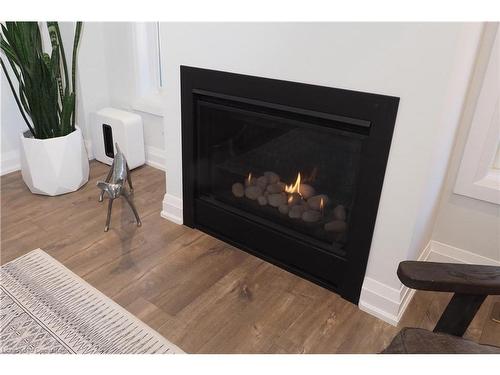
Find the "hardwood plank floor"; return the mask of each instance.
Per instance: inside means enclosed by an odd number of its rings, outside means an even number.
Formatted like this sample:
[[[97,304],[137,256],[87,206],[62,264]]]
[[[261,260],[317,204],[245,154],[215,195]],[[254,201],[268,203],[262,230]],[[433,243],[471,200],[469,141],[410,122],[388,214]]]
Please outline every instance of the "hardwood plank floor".
[[[335,294],[276,267],[199,231],[172,223],[160,217],[159,213],[165,191],[165,173],[147,166],[132,171],[135,190],[135,201],[144,225],[137,229],[132,212],[119,200],[114,205],[110,232],[103,233],[107,203],[97,203],[96,180],[105,176],[108,166],[92,161],[90,181],[77,192],[57,197],[46,197],[31,194],[22,181],[20,173],[16,172],[1,177],[1,245],[0,260],[2,264],[39,247],[189,353],[375,353],[381,351],[403,325],[432,329],[449,298],[449,294],[422,292],[416,294],[398,328],[371,316]],[[489,314],[496,299],[489,297],[465,335],[472,340],[500,344],[500,336],[493,333],[500,325],[489,321]]]

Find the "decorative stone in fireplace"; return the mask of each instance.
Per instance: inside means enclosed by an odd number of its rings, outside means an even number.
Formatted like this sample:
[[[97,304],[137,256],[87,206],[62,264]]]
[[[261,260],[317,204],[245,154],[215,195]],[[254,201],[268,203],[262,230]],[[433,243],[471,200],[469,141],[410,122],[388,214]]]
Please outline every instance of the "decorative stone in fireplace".
[[[281,267],[338,293],[354,303],[358,302],[367,262],[399,100],[393,97],[229,73],[183,66],[181,72],[184,224],[200,229]]]

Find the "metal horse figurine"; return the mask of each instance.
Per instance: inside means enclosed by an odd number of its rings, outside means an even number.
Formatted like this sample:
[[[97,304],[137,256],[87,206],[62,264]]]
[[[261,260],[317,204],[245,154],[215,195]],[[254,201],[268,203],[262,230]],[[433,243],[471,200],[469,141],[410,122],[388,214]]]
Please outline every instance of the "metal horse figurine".
[[[119,148],[117,143],[115,143],[116,151],[112,165],[105,181],[98,181],[97,186],[101,191],[99,198],[99,202],[103,202],[103,197],[105,192],[109,195],[110,201],[109,199],[106,224],[104,230],[107,233],[110,224],[112,207],[114,199],[123,196],[123,197],[131,208],[137,221],[137,226],[141,226],[142,224],[139,216],[130,194],[133,193],[133,189],[130,172],[127,162],[124,155]],[[125,181],[126,179],[130,187],[130,192],[127,191],[125,187]]]

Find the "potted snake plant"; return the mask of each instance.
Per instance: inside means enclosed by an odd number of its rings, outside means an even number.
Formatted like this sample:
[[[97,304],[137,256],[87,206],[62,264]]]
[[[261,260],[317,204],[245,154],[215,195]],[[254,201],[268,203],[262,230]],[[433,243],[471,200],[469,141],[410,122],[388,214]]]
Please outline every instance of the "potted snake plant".
[[[75,121],[76,95],[76,87],[75,83],[78,46],[83,23],[77,21],[73,46],[70,78],[59,26],[57,22],[46,22],[50,39],[50,54],[44,52],[39,22],[7,22],[1,25],[0,46],[6,61],[0,58],[1,65],[20,112],[28,130],[20,132],[20,141],[21,171],[24,182],[33,193],[53,196],[75,191],[88,181],[89,173],[88,157],[82,134]]]

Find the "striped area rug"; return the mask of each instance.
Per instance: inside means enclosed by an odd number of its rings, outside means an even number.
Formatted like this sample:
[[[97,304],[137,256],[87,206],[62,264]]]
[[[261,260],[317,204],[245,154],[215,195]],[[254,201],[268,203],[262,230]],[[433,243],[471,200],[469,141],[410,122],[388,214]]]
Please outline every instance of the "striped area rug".
[[[0,272],[0,353],[53,353],[108,354],[177,353],[183,353],[180,349],[93,287],[80,278],[42,250],[37,249],[2,266]]]

